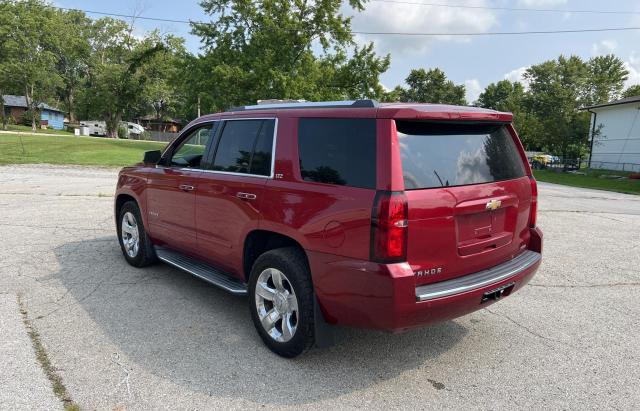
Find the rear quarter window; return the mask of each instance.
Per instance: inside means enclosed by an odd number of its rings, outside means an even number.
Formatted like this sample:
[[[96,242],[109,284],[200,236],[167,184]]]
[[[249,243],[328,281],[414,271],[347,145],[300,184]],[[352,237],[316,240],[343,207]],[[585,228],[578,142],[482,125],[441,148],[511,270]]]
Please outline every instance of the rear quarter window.
[[[504,124],[458,123],[407,121],[396,121],[403,171],[404,182],[406,190],[479,184],[518,178],[525,175],[525,170],[515,142]]]
[[[329,184],[366,188],[375,188],[376,182],[376,126],[375,119],[331,119],[301,118],[299,122],[298,139],[301,176],[304,180]]]

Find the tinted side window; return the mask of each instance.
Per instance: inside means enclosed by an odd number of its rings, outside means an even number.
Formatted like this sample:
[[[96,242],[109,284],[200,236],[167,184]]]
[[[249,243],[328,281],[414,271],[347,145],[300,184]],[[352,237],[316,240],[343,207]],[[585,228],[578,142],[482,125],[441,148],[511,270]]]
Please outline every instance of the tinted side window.
[[[269,176],[271,173],[272,152],[275,121],[273,120],[264,120],[263,125],[258,135],[251,161],[250,174]]]
[[[298,132],[300,167],[303,180],[365,188],[375,188],[376,182],[376,128],[375,119],[300,119]]]
[[[235,120],[226,122],[219,141],[212,168],[214,170],[241,173],[249,173],[251,168],[251,159],[258,134],[263,126],[264,120]]]

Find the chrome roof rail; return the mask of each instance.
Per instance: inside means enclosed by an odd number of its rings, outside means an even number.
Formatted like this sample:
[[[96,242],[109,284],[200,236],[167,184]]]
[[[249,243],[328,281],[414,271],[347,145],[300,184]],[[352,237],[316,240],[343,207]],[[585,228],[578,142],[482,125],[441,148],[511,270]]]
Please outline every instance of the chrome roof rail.
[[[290,109],[313,108],[374,108],[378,107],[378,102],[374,100],[365,99],[367,100],[337,101],[305,102],[307,101],[297,102],[292,102],[272,103],[233,107],[228,110],[229,111],[267,110],[276,109]]]

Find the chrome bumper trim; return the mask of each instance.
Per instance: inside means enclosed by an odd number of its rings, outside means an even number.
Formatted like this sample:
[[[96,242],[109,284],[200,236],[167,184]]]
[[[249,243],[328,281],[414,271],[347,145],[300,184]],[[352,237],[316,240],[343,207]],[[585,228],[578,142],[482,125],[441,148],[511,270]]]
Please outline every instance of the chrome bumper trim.
[[[457,294],[476,289],[499,282],[514,276],[534,265],[541,260],[541,254],[530,250],[527,250],[522,253],[511,260],[488,269],[453,279],[416,287],[416,297],[417,301],[425,301]]]

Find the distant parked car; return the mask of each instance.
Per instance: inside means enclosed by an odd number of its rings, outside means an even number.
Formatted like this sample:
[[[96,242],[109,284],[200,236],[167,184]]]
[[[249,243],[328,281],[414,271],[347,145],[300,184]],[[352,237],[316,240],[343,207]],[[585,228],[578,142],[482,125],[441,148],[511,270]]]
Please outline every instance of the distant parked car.
[[[270,349],[286,358],[298,355],[328,334],[327,324],[400,331],[448,320],[482,309],[522,288],[533,276],[541,262],[542,234],[536,223],[537,187],[509,114],[479,108],[424,104],[379,104],[369,99],[352,102],[287,103],[240,107],[230,112],[204,116],[194,121],[163,151],[148,151],[142,163],[120,171],[114,204],[117,232],[125,260],[137,268],[161,260],[232,293],[249,296],[247,300],[257,332]]]

